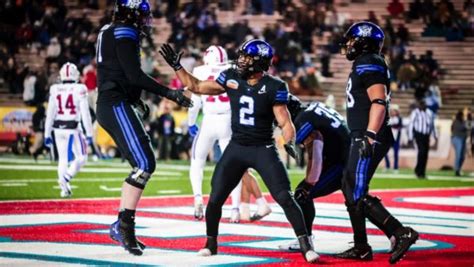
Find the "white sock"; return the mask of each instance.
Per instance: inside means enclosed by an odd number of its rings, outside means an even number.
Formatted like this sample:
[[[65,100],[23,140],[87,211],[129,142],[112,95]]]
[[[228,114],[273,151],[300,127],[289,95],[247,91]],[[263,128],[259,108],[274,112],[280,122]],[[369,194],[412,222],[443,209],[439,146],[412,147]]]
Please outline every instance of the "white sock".
[[[203,200],[202,195],[198,195],[200,194],[196,195],[195,194],[194,199],[195,203],[199,202],[202,203],[203,203]]]
[[[256,199],[256,203],[259,207],[262,206],[266,205],[267,203],[264,197],[261,197]]]

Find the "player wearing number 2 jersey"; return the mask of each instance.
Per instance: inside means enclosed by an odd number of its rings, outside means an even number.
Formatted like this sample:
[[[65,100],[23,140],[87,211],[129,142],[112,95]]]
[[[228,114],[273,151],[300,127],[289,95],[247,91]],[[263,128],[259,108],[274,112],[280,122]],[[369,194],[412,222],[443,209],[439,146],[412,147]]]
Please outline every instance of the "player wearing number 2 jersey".
[[[53,143],[51,138],[53,130],[55,135],[55,141],[58,153],[58,181],[61,191],[61,197],[70,197],[72,193],[71,187],[69,183],[86,161],[87,157],[87,148],[83,133],[80,126],[82,120],[87,138],[87,142],[92,142],[92,126],[87,97],[87,89],[84,84],[78,83],[79,77],[79,73],[76,66],[71,63],[65,63],[60,70],[60,77],[61,83],[52,85],[50,89],[50,94],[45,125],[45,145],[49,146]]]
[[[276,119],[282,130],[286,150],[293,155],[296,154],[292,143],[295,133],[294,126],[287,108],[288,98],[288,88],[286,83],[265,73],[269,68],[273,55],[273,48],[263,40],[254,39],[246,42],[241,45],[237,62],[237,67],[229,69],[221,73],[215,81],[201,81],[183,69],[180,63],[181,53],[176,53],[170,45],[164,44],[161,48],[160,52],[169,65],[174,69],[178,77],[191,92],[198,94],[218,95],[226,92],[230,99],[232,138],[216,167],[213,174],[211,183],[212,187],[206,211],[207,242],[204,248],[199,251],[200,256],[209,256],[217,254],[217,241],[219,221],[221,217],[223,204],[230,193],[239,183],[242,176],[248,168],[254,168],[261,176],[272,196],[283,209],[299,240],[304,258],[309,262],[315,262],[319,257],[309,243],[306,228],[301,210],[291,194],[291,187],[285,167],[279,157],[273,138],[273,124]]]

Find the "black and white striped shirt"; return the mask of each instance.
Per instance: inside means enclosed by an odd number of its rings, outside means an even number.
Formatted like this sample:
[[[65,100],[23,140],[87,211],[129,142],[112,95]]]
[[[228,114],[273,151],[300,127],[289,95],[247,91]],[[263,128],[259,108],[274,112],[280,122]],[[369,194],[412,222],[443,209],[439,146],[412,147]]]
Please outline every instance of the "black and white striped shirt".
[[[414,132],[422,134],[427,135],[433,134],[436,139],[437,137],[437,133],[436,128],[434,124],[434,115],[432,111],[428,109],[422,110],[416,107],[411,113],[410,118],[410,122],[408,131],[409,139],[412,140]]]

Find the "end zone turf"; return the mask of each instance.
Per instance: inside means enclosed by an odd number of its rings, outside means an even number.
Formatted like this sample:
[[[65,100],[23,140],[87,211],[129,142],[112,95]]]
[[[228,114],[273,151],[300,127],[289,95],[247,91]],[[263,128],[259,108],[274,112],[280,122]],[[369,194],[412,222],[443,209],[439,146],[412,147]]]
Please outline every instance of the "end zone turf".
[[[300,254],[277,251],[277,245],[293,240],[293,232],[287,222],[281,209],[273,204],[273,213],[260,222],[254,223],[231,224],[223,217],[220,229],[220,247],[218,256],[203,258],[196,256],[196,252],[204,243],[205,225],[204,221],[194,221],[192,214],[192,197],[164,197],[160,198],[146,198],[141,201],[137,222],[137,234],[148,246],[143,257],[129,255],[108,237],[108,227],[116,218],[117,199],[0,202],[0,263],[19,266],[41,264],[132,265],[276,265],[299,266],[304,263]],[[474,187],[461,189],[384,191],[376,194],[382,197],[385,204],[398,219],[420,232],[420,239],[400,265],[472,266],[474,262],[474,249],[472,245],[474,240]],[[360,266],[368,264],[335,259],[329,255],[346,249],[353,236],[340,193],[319,200],[316,204],[317,215],[315,227],[316,249],[321,255],[321,264]],[[376,253],[370,265],[388,265],[388,240],[368,222],[369,241]],[[228,216],[229,211],[225,210],[223,216]]]

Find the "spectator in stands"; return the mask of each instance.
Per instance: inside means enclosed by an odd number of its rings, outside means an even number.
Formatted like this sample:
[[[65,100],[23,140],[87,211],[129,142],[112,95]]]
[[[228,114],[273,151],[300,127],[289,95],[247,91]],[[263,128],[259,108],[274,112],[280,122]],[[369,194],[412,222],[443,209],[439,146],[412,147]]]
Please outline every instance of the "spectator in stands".
[[[417,20],[420,18],[424,11],[423,10],[423,5],[421,1],[422,0],[415,0],[409,4],[408,18],[412,20]]]
[[[390,108],[390,118],[389,122],[395,140],[392,146],[393,152],[393,170],[398,173],[398,165],[400,142],[401,138],[401,134],[403,126],[403,118],[401,117],[398,105],[391,105]],[[388,152],[385,158],[386,169],[390,169],[390,162],[388,154]]]
[[[408,134],[408,138],[411,143],[414,138],[416,143],[418,152],[417,153],[417,161],[415,169],[415,173],[418,179],[426,179],[426,168],[428,157],[429,151],[430,137],[432,134],[437,141],[437,137],[438,139],[433,115],[431,111],[427,109],[425,104],[423,100],[419,100],[416,108],[411,112],[410,119]]]
[[[407,27],[402,23],[400,23],[397,29],[396,33],[396,37],[405,45],[407,45],[409,41],[410,37],[409,31]]]
[[[98,95],[97,80],[97,75],[96,62],[94,58],[87,66],[85,66],[82,72],[82,81],[85,85],[87,87],[88,95],[88,99],[89,107],[92,108],[92,109],[95,114],[96,108],[96,104]]]
[[[374,11],[370,10],[372,11],[369,11],[368,16],[368,21],[369,21],[377,25],[381,25],[380,24],[376,15]]]
[[[58,63],[54,62],[49,65],[48,72],[47,84],[46,88],[50,88],[51,86],[52,85],[59,82],[59,67]]]
[[[464,119],[464,114],[462,110],[459,110],[456,114],[451,126],[451,141],[454,148],[455,154],[454,168],[455,172],[455,176],[461,176],[461,171],[462,167],[465,157],[466,140],[468,135],[468,128]]]
[[[398,0],[393,0],[388,4],[387,8],[387,12],[388,11],[392,18],[396,18],[403,17],[403,14],[405,11],[404,5]]]
[[[57,37],[53,37],[52,39],[51,37],[50,43],[47,47],[46,52],[46,59],[50,62],[57,60],[61,52],[61,45],[59,42]]]
[[[470,149],[471,157],[474,157],[474,120],[473,116],[472,111],[468,110],[467,119],[467,123],[469,136],[470,142]]]
[[[436,117],[439,109],[442,105],[442,97],[438,83],[438,79],[433,79],[429,85],[427,90],[426,91],[424,99],[426,104],[427,108],[431,110],[436,119]]]
[[[23,83],[23,100],[25,104],[30,106],[35,104],[35,86],[37,79],[36,74],[30,69],[29,69],[26,76],[25,77]]]

